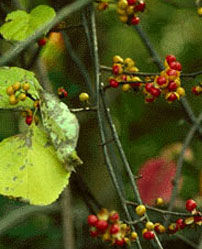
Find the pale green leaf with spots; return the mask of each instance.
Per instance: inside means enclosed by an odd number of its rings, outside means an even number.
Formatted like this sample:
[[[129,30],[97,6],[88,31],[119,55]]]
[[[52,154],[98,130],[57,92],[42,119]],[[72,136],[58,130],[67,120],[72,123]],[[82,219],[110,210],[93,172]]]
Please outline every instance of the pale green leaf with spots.
[[[39,5],[30,12],[30,14],[22,10],[18,10],[10,13],[6,16],[5,22],[0,28],[0,33],[5,39],[10,40],[20,41],[25,39],[32,35],[40,28],[41,28],[48,23],[52,21],[55,16],[55,12],[54,9],[49,6],[45,5]]]
[[[1,160],[0,175],[0,194],[16,198],[20,198],[27,201],[31,204],[36,205],[47,205],[53,203],[58,197],[68,183],[70,172],[67,171],[58,159],[53,146],[49,140],[49,138],[45,131],[34,125],[32,125],[26,134],[22,134],[4,139],[0,144],[0,156]]]
[[[40,108],[44,127],[48,133],[53,144],[56,150],[57,155],[60,161],[65,164],[68,171],[74,170],[74,167],[82,163],[75,150],[79,134],[79,124],[76,116],[72,113],[70,111],[66,105],[58,100],[54,95],[46,92],[42,90],[39,90],[41,103]]]
[[[18,81],[24,83],[22,82],[27,82],[30,84],[30,88],[29,92],[34,98],[38,98],[39,96],[36,87],[39,89],[42,88],[35,77],[34,73],[17,67],[1,67],[0,70],[0,108],[18,108],[22,107],[31,108],[33,107],[33,100],[32,100],[28,98],[24,101],[20,101],[17,105],[10,105],[9,101],[9,97],[6,92],[7,88],[12,85]]]

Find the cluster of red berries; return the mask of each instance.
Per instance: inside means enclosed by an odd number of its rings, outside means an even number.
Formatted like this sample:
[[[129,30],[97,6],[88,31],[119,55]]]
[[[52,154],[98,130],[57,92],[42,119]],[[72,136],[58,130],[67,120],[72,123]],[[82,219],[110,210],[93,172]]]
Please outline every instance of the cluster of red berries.
[[[61,99],[66,98],[68,96],[68,92],[62,87],[60,87],[59,89],[58,87],[57,94],[58,92],[58,97]]]
[[[102,209],[96,216],[92,214],[88,216],[88,223],[90,227],[90,235],[93,237],[101,237],[103,241],[109,242],[113,245],[123,246],[132,242],[136,240],[138,236],[136,232],[131,231],[130,225],[124,223],[120,221],[119,214],[115,211],[110,212],[106,209]],[[158,223],[154,223],[150,221],[145,222],[145,219],[138,221],[144,223],[145,227],[142,231],[143,238],[147,240],[151,240],[155,238],[155,233],[160,234],[167,233],[171,235],[175,233],[180,230],[182,230],[186,227],[194,227],[202,225],[202,214],[197,209],[197,205],[195,201],[191,199],[186,201],[186,210],[192,214],[190,217],[184,218],[180,218],[170,224],[167,229],[162,224]],[[146,211],[146,207],[142,204],[136,206],[135,211],[137,215],[144,218]],[[163,198],[157,198],[156,204],[161,206],[163,203]]]
[[[136,14],[139,12],[144,12],[146,5],[142,0],[120,0],[118,1],[117,10],[118,15],[119,13],[119,18],[123,23],[127,23],[129,25],[135,25],[139,24],[140,20],[140,19]]]
[[[101,11],[105,10],[109,7],[109,3],[105,1],[99,1],[97,7],[98,10]]]
[[[137,82],[142,80],[138,77],[131,75],[124,74],[124,72],[129,73],[134,73],[139,71],[139,70],[135,65],[135,61],[130,58],[123,59],[123,58],[117,55],[113,57],[113,59],[112,74],[114,75],[109,78],[109,83],[110,87],[115,88],[117,88],[120,84],[120,82],[124,82],[122,89],[124,91],[128,91],[132,88],[135,89],[139,89],[139,88],[141,85],[142,84]],[[138,83],[129,84],[126,83],[132,81],[136,82]]]
[[[179,100],[181,96],[185,96],[185,89],[181,87],[180,74],[180,73],[182,69],[181,63],[177,61],[175,56],[173,55],[167,55],[164,63],[165,67],[165,71],[164,69],[159,75],[155,77],[153,82],[145,84],[143,91],[145,95],[145,101],[147,102],[151,102],[155,101],[157,97],[158,97],[162,94],[164,95],[166,100],[170,103],[176,100]]]
[[[138,77],[132,74],[139,71],[137,67],[135,66],[135,62],[130,58],[126,58],[125,60],[121,57],[117,55],[113,57],[113,61],[112,72],[113,76],[109,78],[109,83],[111,88],[117,88],[123,82],[122,89],[124,91],[128,91],[131,89],[136,90],[142,90],[145,96],[145,102],[147,103],[154,102],[160,95],[164,95],[166,100],[170,103],[176,100],[179,100],[181,96],[185,96],[185,91],[183,87],[181,87],[180,74],[182,67],[180,63],[176,59],[175,55],[167,55],[165,61],[164,66],[165,64],[165,69],[158,75],[154,77],[145,77],[144,82]],[[130,75],[126,74],[130,72]]]
[[[11,105],[15,105],[18,104],[19,101],[25,101],[27,97],[27,92],[30,88],[30,87],[29,83],[25,82],[21,83],[22,82],[16,82],[13,85],[9,86],[6,90],[6,92],[9,97],[9,102]]]
[[[101,209],[97,215],[92,214],[88,216],[88,223],[90,227],[90,235],[93,237],[99,237],[103,239],[101,240],[108,242],[113,245],[122,246],[127,245],[125,244],[130,244],[131,241],[135,241],[137,237],[138,236],[136,232],[131,231],[130,226],[126,224],[121,221],[120,220],[118,212],[114,211],[109,212],[107,209]]]
[[[193,86],[192,89],[192,93],[196,95],[197,95],[197,96],[202,94],[202,85],[200,84],[196,86]]]

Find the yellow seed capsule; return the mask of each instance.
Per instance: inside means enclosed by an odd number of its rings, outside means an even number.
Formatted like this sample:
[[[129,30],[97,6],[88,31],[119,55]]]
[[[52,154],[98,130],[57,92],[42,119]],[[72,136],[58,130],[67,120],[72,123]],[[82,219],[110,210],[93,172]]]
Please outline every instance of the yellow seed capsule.
[[[154,226],[153,222],[148,221],[145,226],[148,230],[154,230]]]
[[[83,102],[84,102],[89,100],[89,95],[86,93],[81,93],[79,96],[80,101]]]
[[[131,234],[131,238],[132,240],[136,240],[136,239],[138,236],[139,235],[135,232],[132,232]]]
[[[134,67],[129,67],[126,69],[130,72],[138,72],[139,70],[137,67],[133,66]]]
[[[39,108],[40,103],[39,100],[35,100],[33,105],[35,109],[36,108]]]
[[[126,237],[125,236],[124,240],[126,244],[130,245],[130,239]]]
[[[30,84],[28,83],[23,83],[22,88],[23,90],[28,91],[30,88]]]
[[[128,20],[128,16],[124,15],[120,15],[122,16],[119,16],[120,21],[124,23],[126,23]]]
[[[146,228],[145,227],[142,231],[142,235],[143,234],[149,230]]]
[[[197,12],[199,16],[202,16],[202,7],[198,8]]]
[[[18,95],[18,100],[23,101],[25,101],[27,97],[25,93],[20,93],[19,97]]]
[[[122,57],[118,55],[115,55],[113,58],[113,63],[123,63],[123,61],[124,61]]]
[[[143,216],[144,215],[146,211],[146,207],[143,205],[138,205],[135,210],[138,216]]]
[[[126,67],[130,68],[135,66],[135,62],[130,58],[126,58],[124,61],[124,62],[126,66]]]
[[[120,8],[118,8],[117,11],[118,14],[122,16],[122,15],[126,15],[126,11]]]
[[[14,91],[18,91],[21,87],[21,83],[19,82],[17,82],[12,85],[12,86],[14,90]]]
[[[9,102],[11,105],[15,105],[19,102],[18,101],[15,96],[16,95],[10,95],[9,98]]]
[[[186,225],[190,225],[194,223],[194,217],[189,217],[185,219],[184,222]]]
[[[131,81],[141,81],[141,79],[139,77],[135,76],[131,78]]]
[[[165,203],[164,202],[163,198],[159,197],[156,199],[156,204],[157,206],[161,206]]]
[[[131,88],[130,84],[123,84],[122,89],[122,91],[126,92],[130,90]]]
[[[6,91],[7,93],[7,95],[13,95],[14,94],[14,90],[12,86],[9,86]]]
[[[126,12],[128,15],[132,15],[134,12],[134,6],[128,6],[126,10]]]
[[[180,96],[185,96],[185,92],[184,88],[180,87],[178,87],[176,91]]]
[[[118,8],[122,9],[126,9],[128,5],[128,4],[127,0],[120,0],[118,3]]]

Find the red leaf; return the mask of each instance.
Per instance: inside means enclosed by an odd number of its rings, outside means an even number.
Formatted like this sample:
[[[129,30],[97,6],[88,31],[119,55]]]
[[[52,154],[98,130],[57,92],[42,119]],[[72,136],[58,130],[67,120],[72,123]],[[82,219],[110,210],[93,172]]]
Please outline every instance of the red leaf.
[[[163,198],[165,202],[169,202],[171,195],[173,186],[172,184],[172,180],[174,179],[176,171],[176,163],[172,161],[167,161],[163,158],[159,157],[160,158],[151,159],[145,162],[145,163],[141,168],[138,174],[143,176],[143,177],[137,181],[138,186],[143,203],[151,205],[155,202],[156,198],[161,197]]]

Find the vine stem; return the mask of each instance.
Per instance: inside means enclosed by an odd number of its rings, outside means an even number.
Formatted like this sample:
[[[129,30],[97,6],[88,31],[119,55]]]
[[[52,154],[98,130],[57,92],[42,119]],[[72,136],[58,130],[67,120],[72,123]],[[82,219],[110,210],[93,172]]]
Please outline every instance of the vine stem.
[[[1,235],[7,230],[15,226],[20,223],[21,223],[26,219],[38,213],[42,212],[49,213],[56,212],[60,210],[60,208],[58,204],[54,204],[49,206],[44,207],[34,206],[24,206],[20,208],[18,208],[10,212],[0,220],[0,235]]]
[[[0,66],[6,65],[9,62],[17,56],[25,49],[42,36],[49,30],[68,16],[73,13],[79,10],[83,7],[92,2],[94,0],[77,0],[77,1],[71,4],[66,6],[59,11],[54,19],[50,22],[44,25],[44,26],[39,29],[32,35],[25,40],[20,42],[5,53],[0,59]]]
[[[100,107],[101,107],[99,95],[101,96],[102,102],[107,119],[113,135],[122,160],[123,162],[131,183],[133,188],[133,190],[139,203],[142,203],[137,186],[135,182],[134,176],[131,170],[125,154],[123,150],[114,125],[112,121],[111,116],[109,110],[105,101],[105,97],[102,86],[101,87],[100,76],[100,68],[98,52],[97,33],[96,31],[95,16],[93,8],[92,11],[91,17],[92,33],[93,51],[95,68],[96,86],[96,101],[98,108],[97,114],[98,118],[99,128],[100,126],[100,132],[102,143],[106,145],[103,148],[106,162],[107,165],[116,189],[119,195],[121,202],[126,214],[129,219],[129,221],[131,221],[131,217],[126,204],[123,196],[122,195],[115,173],[113,172],[113,168],[111,164],[110,159],[108,155],[107,144],[106,144],[104,130]],[[163,248],[159,239],[157,235],[155,233],[155,240],[157,244],[158,248],[163,249]],[[137,243],[139,248],[141,248],[141,244],[138,238]],[[148,216],[146,215],[145,215],[147,220],[149,220]]]
[[[160,72],[133,72],[123,71],[123,74],[129,75],[140,76],[145,76],[143,77],[150,76],[156,76],[160,74]],[[182,78],[193,78],[198,76],[202,74],[202,71],[196,71],[198,72],[185,73],[181,73],[180,76]],[[102,65],[101,64],[100,69],[107,72],[112,72],[112,68],[108,66],[104,65]]]
[[[66,48],[66,49],[69,53],[72,59],[78,67],[80,69],[79,71],[82,75],[87,87],[88,87],[89,91],[90,91],[90,95],[93,96],[93,91],[90,77],[86,68],[84,64],[80,58],[78,56],[71,44],[70,40],[65,31],[60,32],[62,33]]]
[[[117,193],[121,202],[121,204],[128,220],[132,222],[132,218],[129,212],[127,205],[126,205],[124,196],[120,187],[115,173],[109,156],[109,152],[107,146],[106,139],[103,122],[102,116],[101,105],[99,96],[100,90],[100,71],[99,62],[98,49],[97,36],[95,20],[95,16],[93,7],[91,5],[91,11],[90,20],[92,36],[93,51],[95,76],[96,87],[96,91],[95,98],[97,106],[97,115],[100,134],[102,145],[103,143],[103,149],[104,157],[109,173],[111,177]],[[142,249],[139,238],[137,238],[137,245],[139,249]]]
[[[179,183],[179,179],[181,175],[183,163],[184,157],[185,152],[190,143],[193,138],[195,133],[199,127],[202,120],[202,111],[201,113],[197,119],[194,125],[192,125],[192,126],[184,141],[181,152],[180,153],[179,158],[177,164],[177,168],[175,177],[174,181],[174,185],[173,188],[170,202],[168,207],[168,211],[170,211],[170,213],[173,209],[175,200],[177,195]],[[167,217],[166,223],[164,224],[167,224],[169,220],[170,216],[169,214]]]
[[[73,225],[72,209],[70,208],[72,207],[71,202],[71,193],[69,185],[68,187],[66,187],[64,191],[63,190],[61,205],[63,221],[63,231],[64,249],[75,249],[75,245]]]
[[[147,205],[144,206],[149,210],[159,213],[164,214],[162,215],[169,214],[175,216],[190,217],[190,214],[188,213],[175,212],[161,209],[157,208]],[[126,201],[126,204],[131,205],[136,207],[137,205],[138,207],[138,203],[130,201]]]

